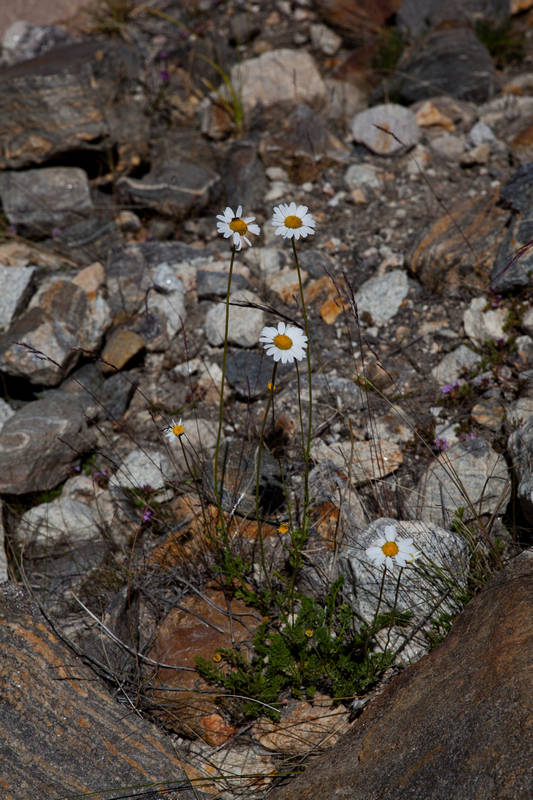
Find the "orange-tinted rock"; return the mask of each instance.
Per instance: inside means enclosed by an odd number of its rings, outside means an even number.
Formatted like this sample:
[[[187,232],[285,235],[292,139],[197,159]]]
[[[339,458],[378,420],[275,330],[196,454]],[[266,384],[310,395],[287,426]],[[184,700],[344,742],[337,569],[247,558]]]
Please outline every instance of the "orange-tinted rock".
[[[271,795],[272,800],[310,800],[334,796],[336,800],[388,800],[428,798],[432,800],[516,800],[532,796],[533,787],[531,765],[533,758],[531,664],[533,648],[533,551],[529,550],[514,560],[465,609],[444,642],[427,656],[392,680],[378,698],[369,704],[348,735],[335,747],[307,769],[303,775]]]
[[[529,124],[518,132],[513,139],[510,146],[511,153],[522,163],[530,162],[533,158],[533,122],[530,121]]]
[[[107,342],[102,353],[102,372],[107,373],[122,369],[129,361],[142,352],[145,346],[144,340],[136,333],[132,331],[124,329],[119,329],[112,333]]]
[[[294,705],[287,714],[283,714],[281,721],[277,723],[263,719],[256,723],[252,731],[253,736],[267,749],[286,754],[304,754],[330,747],[337,742],[341,735],[349,731],[348,714],[344,705],[333,707],[331,698],[321,694],[317,693],[312,702],[299,702]]]
[[[3,755],[0,773],[0,794],[4,800],[49,800],[60,797],[121,796],[131,786],[142,786],[153,791],[153,800],[168,798],[168,790],[175,787],[181,798],[192,800],[193,796],[183,770],[184,765],[176,758],[174,747],[156,728],[112,699],[105,685],[54,633],[37,609],[31,605],[21,589],[12,583],[0,587],[0,644],[2,655],[0,662],[0,751]]]
[[[411,261],[411,268],[424,285],[432,291],[440,292],[443,286],[453,289],[465,289],[488,290],[490,281],[489,277],[503,236],[508,213],[497,207],[498,193],[470,198],[441,216],[422,237],[415,249]]]
[[[315,4],[319,13],[328,24],[341,31],[346,37],[359,43],[375,38],[376,30],[384,28],[388,19],[397,13],[402,4],[402,0],[359,0],[355,2],[351,0],[318,0]]]
[[[150,696],[155,708],[154,713],[166,727],[187,736],[210,736],[204,719],[218,712],[216,698],[224,695],[224,690],[206,684],[195,670],[196,657],[201,657],[208,660],[217,659],[217,653],[224,648],[230,648],[236,643],[250,642],[260,621],[258,613],[238,600],[228,601],[220,590],[208,589],[201,595],[187,596],[180,605],[171,609],[161,624],[153,646],[148,654],[150,658],[164,665],[156,669],[150,680]],[[224,735],[219,725],[217,736]]]

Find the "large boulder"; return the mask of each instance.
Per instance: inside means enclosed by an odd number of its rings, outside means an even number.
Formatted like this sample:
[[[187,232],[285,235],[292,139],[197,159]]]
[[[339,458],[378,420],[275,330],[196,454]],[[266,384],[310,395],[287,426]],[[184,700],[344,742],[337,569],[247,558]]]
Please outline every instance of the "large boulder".
[[[143,787],[152,800],[175,798],[190,800],[198,796],[192,790],[171,743],[149,723],[133,713],[128,713],[111,697],[102,681],[59,639],[36,608],[32,606],[21,589],[9,583],[0,588],[0,645],[3,653],[0,662],[0,750],[4,767],[1,781],[3,800],[49,800],[53,797],[95,796],[111,798],[131,794],[132,787]]]
[[[529,797],[532,791],[531,764],[533,757],[533,738],[527,734],[531,727],[531,655],[533,644],[533,551],[529,550],[517,558],[468,605],[443,643],[420,661],[393,679],[379,697],[369,705],[344,739],[294,781],[270,795],[273,800],[310,800],[331,796],[338,800],[450,800],[471,800],[475,797],[485,800],[512,800]]]

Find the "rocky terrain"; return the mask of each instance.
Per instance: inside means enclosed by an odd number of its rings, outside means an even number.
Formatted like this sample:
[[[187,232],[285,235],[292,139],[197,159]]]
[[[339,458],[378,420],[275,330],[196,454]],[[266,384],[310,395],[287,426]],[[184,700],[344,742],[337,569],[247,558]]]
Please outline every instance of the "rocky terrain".
[[[472,797],[478,775],[486,798],[523,797],[532,789],[527,771],[527,655],[531,650],[531,521],[533,517],[533,310],[531,303],[533,188],[533,13],[527,0],[337,2],[330,0],[99,2],[66,24],[42,26],[19,20],[4,33],[0,58],[0,277],[0,608],[5,656],[0,667],[3,755],[12,765],[0,782],[7,798],[106,797],[306,797],[338,776],[339,797],[435,797]],[[258,342],[262,328],[282,320],[304,325],[292,245],[274,233],[273,207],[293,201],[308,207],[317,231],[296,243],[309,325],[313,399],[309,486],[311,524],[297,572],[297,591],[326,609],[332,586],[343,578],[342,600],[364,627],[376,622],[377,604],[408,615],[408,622],[379,632],[375,647],[394,648],[394,658],[367,689],[342,697],[323,681],[311,692],[285,688],[272,700],[281,717],[245,715],[237,697],[196,672],[198,657],[215,666],[228,647],[255,657],[252,642],[268,616],[246,596],[290,569],[292,512],[301,510],[304,471],[298,414],[310,402],[306,370],[283,364],[275,373],[275,421],[265,427],[265,449],[256,473],[258,443],[271,397],[272,363]],[[242,586],[224,561],[213,481],[225,334],[225,301],[232,246],[216,232],[216,215],[241,204],[262,230],[235,254],[225,369],[222,453],[226,554],[249,564]],[[398,581],[371,569],[364,552],[391,526],[415,543],[429,569],[407,568]],[[418,710],[402,754],[402,719],[384,713],[391,697],[395,708]],[[61,681],[39,681],[37,667],[61,672]],[[480,654],[487,652],[499,680],[490,683]],[[179,422],[186,432],[175,441],[164,432]],[[493,613],[505,631],[479,625]],[[486,731],[485,747],[469,732],[478,725]],[[95,730],[102,749],[93,749],[85,730]],[[454,753],[453,763],[438,761],[439,748]],[[465,696],[471,704],[461,722],[459,705]],[[392,765],[377,777],[384,751]],[[444,634],[470,599],[448,639]],[[315,624],[304,630],[312,649]]]

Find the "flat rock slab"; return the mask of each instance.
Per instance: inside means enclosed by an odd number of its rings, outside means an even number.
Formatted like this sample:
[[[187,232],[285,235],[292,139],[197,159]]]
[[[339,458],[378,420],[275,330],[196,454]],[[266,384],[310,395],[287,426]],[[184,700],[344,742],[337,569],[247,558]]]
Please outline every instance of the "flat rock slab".
[[[346,737],[297,779],[272,794],[270,800],[313,800],[326,797],[341,800],[470,800],[515,800],[533,796],[531,716],[531,654],[533,650],[533,550],[528,550],[514,560],[466,608],[443,643],[420,661],[392,680],[383,693],[371,703]]]
[[[57,154],[76,149],[107,151],[114,145],[118,145],[120,158],[137,154],[146,140],[147,121],[140,106],[143,102],[139,81],[140,69],[138,56],[134,49],[121,44],[92,40],[59,48],[35,59],[7,68],[0,76],[0,169],[14,169],[44,162]]]
[[[153,800],[191,800],[195,797],[171,744],[152,725],[135,715],[131,709],[114,701],[101,681],[61,642],[36,609],[32,607],[21,589],[11,584],[0,587],[0,644],[2,651],[0,666],[0,749],[3,767],[0,779],[0,791],[4,800],[47,800],[88,796],[109,800],[120,796],[149,797]]]

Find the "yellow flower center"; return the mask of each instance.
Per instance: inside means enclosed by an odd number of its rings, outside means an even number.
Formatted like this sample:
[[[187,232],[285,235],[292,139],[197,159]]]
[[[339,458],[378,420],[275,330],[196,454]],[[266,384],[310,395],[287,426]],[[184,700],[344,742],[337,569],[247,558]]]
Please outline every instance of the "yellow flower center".
[[[284,534],[288,532],[289,528],[287,524],[285,523],[281,523],[279,527],[279,532],[282,534]]]
[[[305,632],[305,636],[309,638],[310,638],[313,636],[314,632],[314,630],[312,629],[306,629]]]
[[[393,541],[388,541],[383,544],[381,549],[385,556],[390,557],[396,556],[399,551],[397,544]]]
[[[283,350],[287,350],[291,348],[293,344],[292,339],[288,336],[284,334],[277,334],[273,340],[273,344],[279,349]]]
[[[267,387],[269,391],[275,391],[276,387],[272,382],[268,382],[268,386]]]
[[[247,232],[248,228],[246,223],[240,218],[235,218],[228,224],[231,230],[238,233],[239,235],[243,235]]]
[[[301,227],[303,223],[301,219],[297,216],[293,215],[290,215],[285,218],[284,223],[287,228],[295,229]]]
[[[183,433],[184,435],[185,430],[183,426],[179,424],[177,424],[172,427],[172,434],[177,437],[182,435]]]
[[[218,652],[217,652],[213,655],[212,660],[215,662],[220,662],[222,659],[222,655]]]

